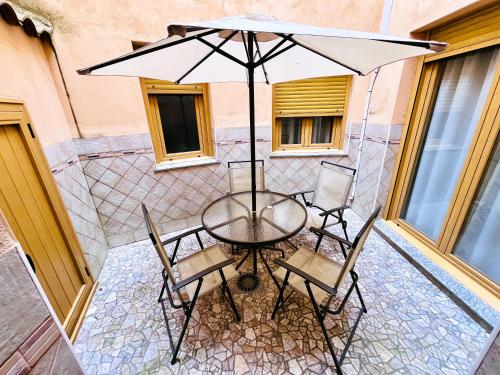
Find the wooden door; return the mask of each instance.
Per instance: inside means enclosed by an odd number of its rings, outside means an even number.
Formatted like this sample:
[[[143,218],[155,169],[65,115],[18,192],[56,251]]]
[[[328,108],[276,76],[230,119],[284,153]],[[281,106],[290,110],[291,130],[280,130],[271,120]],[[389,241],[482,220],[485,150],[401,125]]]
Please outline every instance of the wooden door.
[[[14,234],[34,267],[35,273],[57,315],[70,336],[89,297],[93,282],[87,271],[85,261],[67,214],[38,141],[22,104],[18,103],[0,103],[0,208]]]

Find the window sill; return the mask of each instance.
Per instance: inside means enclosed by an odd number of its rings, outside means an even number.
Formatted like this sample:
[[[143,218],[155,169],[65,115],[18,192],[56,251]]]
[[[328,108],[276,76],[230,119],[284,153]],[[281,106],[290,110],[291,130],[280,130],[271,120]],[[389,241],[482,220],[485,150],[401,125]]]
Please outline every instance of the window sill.
[[[380,220],[376,221],[374,229],[382,238],[401,254],[415,267],[452,298],[455,303],[466,308],[468,313],[472,310],[480,319],[473,318],[487,330],[487,324],[494,327],[498,319],[499,304],[498,297],[481,283],[470,275],[466,273],[447,257],[435,251],[392,221]]]
[[[201,157],[181,159],[170,161],[165,161],[155,165],[155,172],[157,172],[176,169],[185,168],[196,166],[201,166],[221,163],[212,157],[208,157],[204,156],[206,157]]]
[[[293,150],[277,151],[273,151],[270,155],[271,158],[284,157],[307,157],[330,156],[347,156],[348,154],[343,150],[324,150],[318,149],[316,150]]]

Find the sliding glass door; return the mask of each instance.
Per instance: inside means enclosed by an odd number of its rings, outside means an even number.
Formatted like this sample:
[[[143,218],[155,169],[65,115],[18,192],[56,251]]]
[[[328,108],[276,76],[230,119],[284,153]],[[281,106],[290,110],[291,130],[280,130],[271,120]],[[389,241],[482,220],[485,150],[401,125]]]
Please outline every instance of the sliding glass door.
[[[461,230],[458,240],[452,253],[474,268],[500,285],[500,167],[499,163],[500,155],[500,149],[499,142],[497,137],[495,148],[490,158],[485,172]]]
[[[422,62],[420,75],[407,128],[403,137],[403,147],[398,164],[398,169],[391,190],[387,218],[392,220],[410,236],[417,239],[427,248],[440,253],[448,260],[478,281],[496,295],[500,297],[500,168],[499,164],[500,104],[500,45],[495,41],[490,45],[477,47],[439,57],[425,57]]]
[[[490,48],[456,56],[439,63],[435,87],[434,101],[428,116],[428,123],[425,130],[409,190],[401,216],[407,223],[433,241],[437,241],[445,223],[446,217],[468,154],[475,135],[496,68],[499,54],[497,48]]]

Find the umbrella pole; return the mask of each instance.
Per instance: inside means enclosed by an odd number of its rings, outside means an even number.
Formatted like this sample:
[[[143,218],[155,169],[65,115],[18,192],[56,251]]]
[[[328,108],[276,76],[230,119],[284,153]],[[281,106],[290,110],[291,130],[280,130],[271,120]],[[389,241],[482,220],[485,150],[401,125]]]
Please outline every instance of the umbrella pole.
[[[248,55],[249,59],[248,68],[248,78],[249,100],[250,129],[250,144],[251,166],[251,182],[252,204],[252,212],[255,213],[256,211],[256,171],[255,162],[256,158],[255,151],[255,113],[254,90],[254,61],[253,44],[254,32],[248,32]]]

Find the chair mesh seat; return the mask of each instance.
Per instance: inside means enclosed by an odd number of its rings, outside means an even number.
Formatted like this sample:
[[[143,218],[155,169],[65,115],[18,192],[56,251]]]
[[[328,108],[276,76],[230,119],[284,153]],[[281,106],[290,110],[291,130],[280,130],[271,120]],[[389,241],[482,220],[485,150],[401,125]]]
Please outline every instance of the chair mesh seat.
[[[338,279],[342,269],[342,265],[330,259],[323,255],[314,252],[313,250],[306,247],[300,247],[298,251],[293,254],[286,262],[295,267],[319,280],[329,286],[333,286]],[[298,275],[292,272],[289,277],[288,282],[292,288],[306,296],[310,297],[304,283],[305,279]],[[323,302],[329,295],[328,293],[311,283],[310,285],[317,303]],[[273,273],[280,281],[284,281],[286,274],[286,268],[280,267]]]
[[[195,274],[223,261],[227,260],[226,256],[218,245],[212,245],[201,251],[180,260],[177,264],[177,268],[179,272],[181,280],[184,280]],[[218,271],[215,271],[205,276],[204,275],[202,286],[199,293],[200,296],[213,290],[222,284],[222,280]],[[228,281],[238,276],[239,274],[232,264],[223,268],[224,275],[227,281]],[[190,299],[194,298],[193,297],[198,283],[196,281],[184,287]]]

